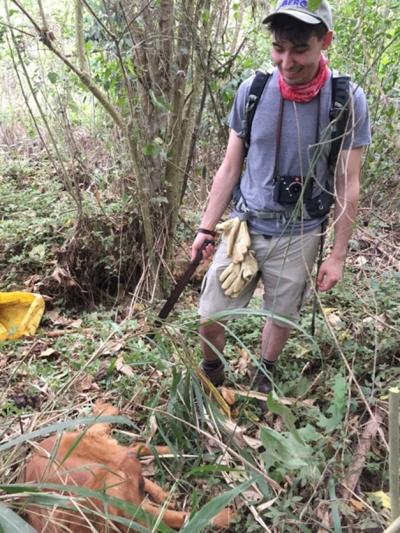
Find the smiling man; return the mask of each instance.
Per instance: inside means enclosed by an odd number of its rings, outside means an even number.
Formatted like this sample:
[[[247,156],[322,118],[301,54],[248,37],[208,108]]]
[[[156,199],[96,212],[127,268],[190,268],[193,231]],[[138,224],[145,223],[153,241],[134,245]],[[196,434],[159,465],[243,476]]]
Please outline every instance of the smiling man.
[[[263,20],[272,35],[272,59],[276,68],[267,76],[257,75],[245,81],[239,88],[230,117],[230,135],[225,157],[215,177],[199,230],[191,248],[194,257],[203,246],[203,258],[214,252],[212,243],[204,248],[205,240],[214,235],[217,223],[233,198],[233,220],[224,225],[227,238],[223,238],[203,283],[200,304],[203,370],[216,386],[224,381],[224,365],[221,361],[225,342],[224,323],[212,320],[214,313],[234,310],[247,306],[260,278],[264,286],[264,307],[271,315],[263,328],[260,359],[253,383],[260,392],[271,391],[271,373],[297,319],[311,280],[311,274],[330,207],[334,204],[334,240],[330,253],[319,268],[317,286],[320,291],[330,290],[342,277],[348,243],[357,211],[362,149],[371,142],[367,103],[362,89],[345,78],[334,75],[324,54],[331,44],[334,35],[330,5],[324,0],[312,11],[305,0],[281,0],[274,11]]]

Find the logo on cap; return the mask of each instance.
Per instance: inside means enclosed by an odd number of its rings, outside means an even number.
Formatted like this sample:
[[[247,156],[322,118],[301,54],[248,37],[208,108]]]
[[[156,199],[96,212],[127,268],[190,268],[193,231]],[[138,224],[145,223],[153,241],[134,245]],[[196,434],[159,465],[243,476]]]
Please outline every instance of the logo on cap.
[[[307,9],[308,8],[308,4],[307,0],[283,0],[280,5],[280,9],[281,8],[288,6],[296,6],[298,7]]]

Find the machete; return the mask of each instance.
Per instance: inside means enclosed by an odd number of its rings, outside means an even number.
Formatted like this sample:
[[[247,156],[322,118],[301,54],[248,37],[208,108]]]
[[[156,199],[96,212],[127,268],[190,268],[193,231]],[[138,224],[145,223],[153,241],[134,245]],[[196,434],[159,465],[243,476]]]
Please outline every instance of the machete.
[[[166,319],[170,313],[179,297],[192,277],[195,271],[199,265],[202,259],[202,255],[205,248],[210,244],[214,244],[215,241],[211,240],[205,240],[195,256],[194,260],[189,263],[189,265],[182,276],[178,281],[167,300],[160,311],[157,318],[155,322],[155,326],[159,327],[162,323],[162,321]]]

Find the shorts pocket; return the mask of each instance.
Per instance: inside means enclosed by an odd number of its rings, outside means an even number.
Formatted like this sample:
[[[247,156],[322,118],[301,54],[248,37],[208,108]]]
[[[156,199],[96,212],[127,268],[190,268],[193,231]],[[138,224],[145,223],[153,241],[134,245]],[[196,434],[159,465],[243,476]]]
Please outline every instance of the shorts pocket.
[[[304,285],[299,301],[297,311],[299,312],[306,303],[310,300],[312,295],[311,284],[308,280]]]
[[[206,288],[208,273],[206,273],[201,283],[200,290],[200,296],[202,296]]]

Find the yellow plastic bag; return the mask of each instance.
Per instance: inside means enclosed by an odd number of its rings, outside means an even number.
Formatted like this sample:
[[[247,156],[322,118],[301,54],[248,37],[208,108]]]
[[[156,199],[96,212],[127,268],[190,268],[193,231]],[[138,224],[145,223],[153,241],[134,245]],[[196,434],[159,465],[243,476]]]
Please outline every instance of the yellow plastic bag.
[[[11,292],[7,293],[0,293],[0,341],[5,340],[14,340],[24,336],[33,335],[36,331],[44,311],[45,304],[42,296],[38,294],[27,293],[23,292]]]

